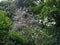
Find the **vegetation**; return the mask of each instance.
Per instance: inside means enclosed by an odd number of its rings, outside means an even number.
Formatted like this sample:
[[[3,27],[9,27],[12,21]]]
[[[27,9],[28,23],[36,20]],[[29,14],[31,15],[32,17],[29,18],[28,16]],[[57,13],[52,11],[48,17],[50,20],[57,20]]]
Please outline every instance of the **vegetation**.
[[[28,27],[23,27],[22,26],[23,30],[21,29],[12,31],[14,30],[12,30],[14,27],[13,18],[16,14],[14,13],[18,11],[16,10],[18,10],[22,7],[21,6],[19,2],[19,0],[15,1],[17,0],[14,1],[10,0],[6,0],[8,1],[4,1],[0,2],[0,45],[60,45],[60,5],[59,7],[60,3],[60,0],[45,0],[47,1],[41,0],[43,1],[39,0],[24,0],[22,5],[24,6],[22,6],[23,8],[26,7],[28,11],[26,12],[28,13],[32,13],[34,18],[34,19],[38,20],[38,24],[40,25],[35,25],[31,24],[34,25],[30,28],[31,27],[26,28]]]

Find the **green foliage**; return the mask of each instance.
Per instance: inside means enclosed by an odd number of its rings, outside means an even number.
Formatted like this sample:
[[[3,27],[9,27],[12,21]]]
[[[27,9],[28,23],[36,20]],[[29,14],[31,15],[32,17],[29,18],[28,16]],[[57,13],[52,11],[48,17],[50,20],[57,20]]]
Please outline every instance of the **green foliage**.
[[[59,7],[60,3],[60,0],[45,0],[47,1],[39,4],[40,5],[36,5],[32,2],[35,1],[39,1],[37,0],[24,0],[24,6],[28,6],[29,7],[28,12],[32,12],[34,17],[35,17],[35,20],[36,18],[39,22],[41,19],[42,23],[41,21],[42,24],[41,27],[37,25],[32,26],[32,28],[26,28],[23,30],[17,31],[13,31],[9,32],[10,29],[11,31],[12,26],[12,22],[8,17],[12,18],[10,17],[12,17],[14,12],[15,12],[15,8],[16,10],[17,8],[14,1],[14,4],[12,1],[8,2],[10,1],[6,2],[1,2],[0,5],[0,44],[3,45],[60,45],[60,5]],[[52,22],[56,23],[57,24],[52,24]],[[1,11],[4,10],[6,11]],[[42,27],[43,24],[43,29]]]
[[[1,11],[0,9],[0,30],[9,30],[11,27],[12,23],[10,19],[6,16],[6,12],[5,11]]]
[[[0,10],[3,10],[7,12],[7,15],[11,20],[14,15],[15,9],[17,9],[17,7],[15,3],[16,2],[10,1],[5,1],[7,2],[4,1],[2,2],[0,2],[1,6],[0,4]]]
[[[38,1],[36,0],[24,0],[24,5],[28,7],[29,6],[34,6],[36,5],[32,2],[34,1]]]
[[[12,23],[10,19],[6,16],[6,12],[1,10],[0,11],[0,44],[3,45],[7,43],[8,39],[8,31],[11,30],[12,26]]]
[[[10,36],[10,40],[13,41],[14,44],[17,45],[17,44],[22,45],[35,45],[34,42],[34,41],[29,34],[24,35],[20,32],[13,31],[15,32],[10,32],[9,34]],[[14,43],[14,41],[15,41],[15,42]]]
[[[53,40],[53,37],[55,41],[56,40],[55,42],[48,37],[46,37],[47,40],[49,38],[51,41],[51,42],[48,40],[46,41],[45,40],[43,41],[42,45],[46,45],[44,44],[49,45],[59,45],[60,43],[59,44],[60,40],[59,42],[60,38],[59,39],[60,35],[59,37],[60,34],[59,31],[60,33],[60,23],[59,25],[60,21],[58,20],[60,20],[59,16],[60,18],[60,5],[59,7],[60,3],[59,4],[60,0],[46,0],[46,2],[42,3],[41,4],[41,5],[33,7],[31,7],[30,11],[32,11],[36,19],[42,20],[42,22],[45,26],[45,27],[43,28],[47,30],[45,31],[49,33],[45,35],[51,34],[49,35],[53,35],[52,38]],[[48,26],[46,27],[47,24],[51,22],[53,22],[52,20],[53,18],[56,23],[55,26],[53,23],[52,26]],[[47,42],[47,41],[50,42],[48,44]],[[44,19],[47,18],[47,20]],[[48,22],[43,22],[46,21]],[[42,4],[43,4],[43,5],[42,6]],[[39,9],[39,7],[40,7],[40,8]],[[42,7],[42,8],[41,9],[41,7]],[[44,23],[45,23],[46,24],[44,24]],[[54,25],[54,26],[53,27],[53,25]],[[57,30],[58,30],[58,31],[57,32]],[[45,44],[44,42],[45,41]],[[59,33],[59,34],[58,34],[58,33]]]

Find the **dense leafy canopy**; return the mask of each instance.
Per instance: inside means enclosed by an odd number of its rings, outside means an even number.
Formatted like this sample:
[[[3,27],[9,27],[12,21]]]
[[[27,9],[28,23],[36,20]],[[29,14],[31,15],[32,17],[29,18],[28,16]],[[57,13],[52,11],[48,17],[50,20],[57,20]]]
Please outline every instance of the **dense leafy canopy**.
[[[60,5],[59,7],[60,3],[60,0],[46,0],[45,2],[42,0],[38,1],[40,0],[24,0],[23,4],[22,5],[23,9],[25,7],[29,10],[27,11],[28,13],[32,12],[34,18],[38,20],[39,22],[40,23],[42,24],[40,26],[36,25],[34,25],[31,29],[29,28],[24,28],[24,30],[18,31],[12,31],[13,26],[14,27],[12,22],[13,20],[12,19],[15,14],[13,14],[17,11],[15,10],[21,8],[21,5],[19,1],[21,0],[14,0],[16,1],[9,0],[11,1],[7,0],[9,1],[4,1],[0,3],[0,44],[3,45],[60,45]]]

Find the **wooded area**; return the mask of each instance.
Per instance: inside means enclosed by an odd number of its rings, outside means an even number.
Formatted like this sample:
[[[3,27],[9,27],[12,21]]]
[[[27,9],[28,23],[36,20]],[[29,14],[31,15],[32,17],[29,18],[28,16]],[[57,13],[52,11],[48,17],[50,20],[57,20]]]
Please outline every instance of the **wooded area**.
[[[2,0],[4,1],[1,0],[0,5],[0,45],[60,45],[60,0]]]

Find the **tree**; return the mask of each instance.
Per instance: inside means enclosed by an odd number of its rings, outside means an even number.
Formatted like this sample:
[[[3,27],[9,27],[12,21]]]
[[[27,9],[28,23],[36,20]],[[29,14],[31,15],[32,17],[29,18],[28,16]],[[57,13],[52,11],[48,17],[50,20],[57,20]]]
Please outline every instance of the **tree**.
[[[60,10],[59,12],[60,8],[60,5],[59,7],[60,3],[59,4],[60,0],[45,0],[47,1],[42,3],[38,6],[32,7],[30,11],[32,11],[36,19],[37,19],[41,20],[44,26],[43,29],[46,29],[46,32],[48,32],[47,36],[49,33],[49,35],[53,35],[54,36],[53,39],[54,37],[56,41],[54,42],[53,40],[53,43],[48,42],[50,43],[45,45],[57,45],[58,44],[59,45],[60,43],[59,44],[60,40],[59,42],[60,38],[59,39],[60,35],[59,37],[60,33],[60,23],[59,18],[60,20],[59,16],[60,18]],[[46,43],[47,43],[47,42],[46,41]]]
[[[6,14],[11,20],[12,18],[15,14],[14,13],[17,8],[17,7],[14,1],[12,1],[8,0],[8,1],[5,2],[5,1],[0,2],[1,6],[0,4],[0,10],[3,10],[7,12],[7,14]]]
[[[1,10],[0,11],[0,44],[5,45],[3,44],[7,44],[8,35],[9,29],[10,31],[12,27],[12,23],[10,19],[6,16],[6,12]]]
[[[42,0],[40,0],[42,1],[38,3],[40,4],[36,5],[33,3],[40,1],[38,0],[24,0],[24,4],[22,5],[27,6],[28,10],[28,13],[32,12],[33,13],[33,17],[39,21],[39,25],[41,22],[41,26],[35,25],[31,27],[33,28],[24,28],[24,30],[16,31],[15,31],[11,32],[13,31],[9,32],[10,28],[11,30],[12,23],[10,19],[6,16],[6,12],[8,12],[7,15],[10,14],[10,15],[13,14],[9,12],[15,12],[13,10],[17,8],[14,8],[15,6],[16,5],[11,3],[11,5],[7,7],[9,7],[7,10],[5,5],[5,7],[3,6],[6,4],[7,5],[8,4],[10,3],[6,3],[4,4],[4,3],[1,5],[0,10],[1,8],[0,13],[0,38],[1,36],[0,41],[3,41],[3,43],[0,42],[0,44],[5,45],[60,45],[60,5],[59,7],[60,3],[60,0],[46,0],[45,2]],[[18,4],[20,4],[20,0],[17,1],[17,2],[20,9],[20,5]],[[2,9],[6,11],[1,11]]]

